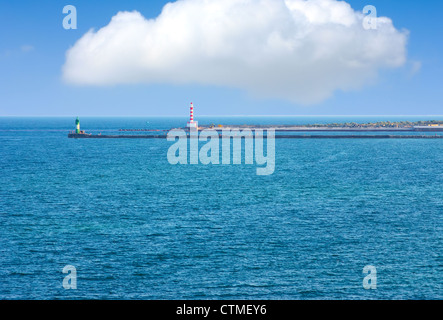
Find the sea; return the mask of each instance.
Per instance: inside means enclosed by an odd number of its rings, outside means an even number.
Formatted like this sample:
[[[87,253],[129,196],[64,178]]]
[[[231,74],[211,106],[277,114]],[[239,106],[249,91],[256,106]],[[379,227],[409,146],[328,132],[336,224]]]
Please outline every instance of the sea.
[[[402,299],[443,299],[443,139],[275,139],[275,171],[269,175],[256,175],[256,164],[171,164],[166,156],[173,142],[162,139],[67,139],[68,132],[74,129],[75,117],[0,117],[0,299],[152,299],[167,300],[184,299],[223,300]],[[290,124],[388,121],[443,120],[443,116],[259,116],[207,116],[198,118],[200,124]],[[119,129],[166,129],[185,126],[187,117],[80,117],[82,131],[98,134],[120,134]]]

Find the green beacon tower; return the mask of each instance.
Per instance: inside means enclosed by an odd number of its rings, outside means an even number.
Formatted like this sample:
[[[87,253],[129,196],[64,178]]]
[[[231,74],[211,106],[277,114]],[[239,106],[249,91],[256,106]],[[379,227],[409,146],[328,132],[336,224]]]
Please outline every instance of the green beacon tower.
[[[79,134],[80,134],[80,122],[78,116],[75,122],[76,126],[76,133]]]

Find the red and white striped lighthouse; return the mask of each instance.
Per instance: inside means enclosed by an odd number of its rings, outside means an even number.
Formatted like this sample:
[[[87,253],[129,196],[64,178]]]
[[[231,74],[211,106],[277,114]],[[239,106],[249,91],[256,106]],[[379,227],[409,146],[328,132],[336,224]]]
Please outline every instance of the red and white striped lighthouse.
[[[194,130],[198,130],[198,122],[196,121],[194,121],[194,107],[192,102],[191,101],[190,112],[190,120],[187,124],[187,126],[189,129],[189,130],[193,129]]]

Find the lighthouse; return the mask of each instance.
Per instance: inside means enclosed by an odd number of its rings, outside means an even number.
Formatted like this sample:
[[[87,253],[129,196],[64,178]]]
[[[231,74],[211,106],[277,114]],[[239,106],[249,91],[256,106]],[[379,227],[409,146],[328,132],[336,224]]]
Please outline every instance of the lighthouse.
[[[79,134],[80,132],[80,122],[78,116],[75,122],[76,126],[76,133]]]
[[[194,130],[198,130],[198,121],[194,121],[194,107],[192,102],[191,101],[190,110],[190,120],[191,121],[187,122],[187,128],[189,128],[189,131]]]

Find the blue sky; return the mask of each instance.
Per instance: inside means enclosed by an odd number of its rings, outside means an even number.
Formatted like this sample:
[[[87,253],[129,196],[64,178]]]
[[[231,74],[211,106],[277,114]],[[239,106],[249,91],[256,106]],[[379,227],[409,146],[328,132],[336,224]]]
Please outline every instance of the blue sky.
[[[241,89],[210,85],[132,84],[120,84],[109,86],[76,86],[62,81],[62,67],[66,60],[66,51],[92,27],[96,30],[106,26],[117,12],[137,10],[146,18],[156,18],[167,1],[20,1],[2,0],[0,6],[0,116],[110,116],[187,115],[189,102],[193,101],[196,106],[196,115],[372,115],[442,115],[443,92],[441,88],[443,81],[443,23],[441,17],[443,6],[442,1],[403,1],[383,0],[365,1],[347,0],[354,10],[362,10],[367,3],[376,6],[379,16],[386,16],[392,19],[397,30],[407,29],[410,33],[407,48],[407,61],[402,67],[381,70],[376,82],[353,91],[336,91],[332,97],[318,103],[307,106],[281,98],[258,98]],[[77,7],[78,30],[65,30],[62,26],[63,16],[62,9],[67,3]]]

